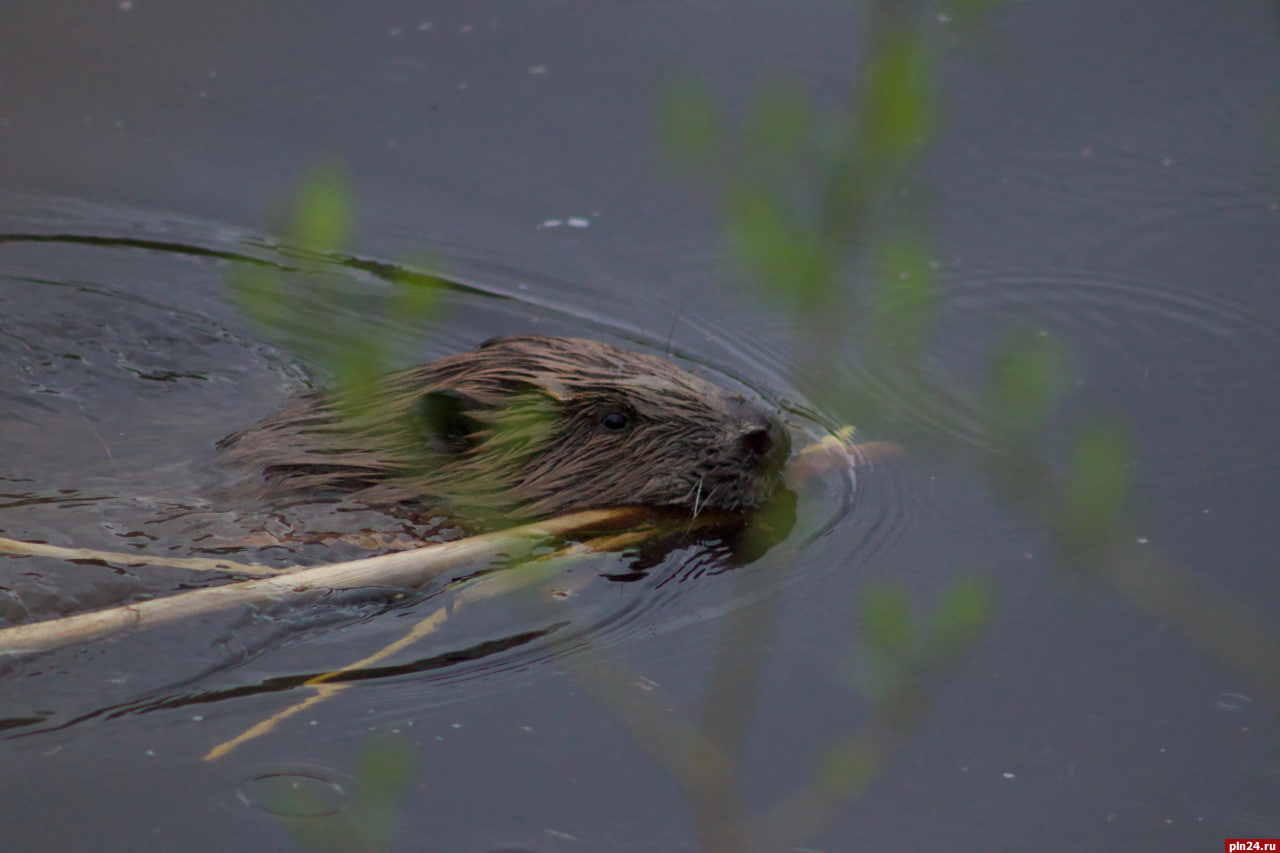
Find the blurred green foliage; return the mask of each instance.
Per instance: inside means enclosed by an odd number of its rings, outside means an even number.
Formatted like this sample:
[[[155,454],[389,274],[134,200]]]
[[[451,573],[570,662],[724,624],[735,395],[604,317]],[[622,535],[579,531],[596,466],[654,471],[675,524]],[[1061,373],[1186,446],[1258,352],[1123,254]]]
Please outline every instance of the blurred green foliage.
[[[869,316],[859,327],[864,330],[865,346],[880,363],[916,365],[925,354],[935,319],[938,285],[921,233],[904,229],[900,233],[885,239],[877,249],[879,279],[871,298]]]
[[[282,241],[280,255],[293,258],[300,264],[287,272],[256,265],[239,269],[231,280],[232,292],[243,312],[294,352],[328,366],[340,365],[350,357],[349,347],[366,348],[372,346],[372,341],[354,339],[371,337],[344,334],[338,306],[340,292],[335,277],[327,273],[323,264],[306,266],[305,260],[333,259],[349,247],[356,211],[340,173],[330,168],[316,168],[303,178],[277,228]]]
[[[939,315],[941,289],[920,201],[904,200],[915,163],[941,127],[934,82],[935,52],[919,5],[877,0],[866,4],[864,51],[846,102],[824,112],[799,85],[780,82],[760,89],[736,128],[709,88],[688,79],[672,87],[661,109],[664,135],[675,160],[707,181],[722,205],[727,237],[763,294],[792,313],[798,328],[832,330],[842,345],[856,340],[871,367],[870,377],[893,386],[926,411],[944,411],[956,395],[925,368],[944,317]],[[1097,566],[1125,536],[1134,454],[1126,429],[1107,419],[1092,419],[1073,429],[1068,459],[1049,461],[1070,353],[1054,336],[1016,328],[992,341],[985,382],[971,394],[981,403],[985,443],[936,437],[955,456],[976,455],[1011,509],[1040,521],[1067,555],[1080,566]],[[856,607],[860,685],[876,706],[871,724],[826,751],[808,788],[774,810],[771,833],[758,837],[792,844],[879,773],[896,748],[913,733],[943,682],[982,637],[997,604],[994,587],[977,575],[959,575],[923,616],[902,584],[867,584]],[[376,335],[362,332],[337,314],[307,307],[326,304],[324,276],[307,278],[316,294],[300,301],[294,283],[250,269],[238,287],[246,312],[287,339],[297,351],[329,366],[347,387],[368,384],[387,356]],[[740,746],[757,680],[749,670],[762,664],[768,632],[744,619],[728,619],[723,656],[703,720],[725,730],[700,733],[728,753]],[[343,183],[332,173],[318,173],[304,184],[286,235],[307,252],[337,257],[351,237],[352,209]],[[720,754],[720,773],[687,782],[708,853],[741,853],[734,799],[735,756]],[[817,347],[797,369],[829,390],[824,406],[858,419],[874,416],[863,407],[892,404],[831,374],[834,360]],[[361,771],[388,780],[371,786],[372,802],[391,808],[408,771],[391,763],[389,769]],[[959,0],[946,9],[951,18],[973,28],[1003,0]],[[433,311],[432,289],[415,286],[396,291],[405,314],[427,317]],[[642,741],[673,727],[665,706],[635,726]],[[625,717],[624,678],[614,672],[612,708]],[[685,759],[654,747],[653,753],[674,769]],[[391,813],[371,804],[360,817],[390,820]],[[362,845],[366,836],[344,829],[345,844]],[[1164,605],[1149,594],[1153,611]]]
[[[911,191],[913,167],[940,128],[933,69],[938,48],[926,24],[931,14],[973,25],[1001,5],[993,0],[968,0],[936,13],[912,3],[872,2],[865,5],[863,51],[859,72],[845,102],[823,112],[795,84],[767,84],[752,98],[736,130],[707,89],[687,80],[673,88],[665,104],[665,138],[678,161],[708,179],[721,200],[726,232],[751,280],[795,317],[799,328],[826,331],[798,369],[815,386],[826,389],[825,407],[857,420],[892,421],[874,408],[892,405],[835,374],[827,350],[857,342],[873,376],[917,410],[944,414],[955,398],[952,389],[939,387],[925,365],[938,323],[939,285],[921,203]],[[1120,523],[1128,447],[1108,433],[1085,432],[1066,478],[1064,501],[1053,499],[1054,478],[1045,470],[1040,439],[1065,389],[1066,350],[1053,336],[1012,330],[993,345],[986,387],[977,393],[992,448],[951,446],[952,453],[995,453],[988,463],[995,477],[1030,506],[1053,508],[1054,517],[1041,519],[1067,543],[1089,550]]]
[[[1133,451],[1127,431],[1114,422],[1100,420],[1083,425],[1076,435],[1066,482],[1061,494],[1061,507],[1057,517],[1057,532],[1063,544],[1088,568],[1103,556],[1108,548],[1118,544],[1130,490]]]
[[[959,661],[983,633],[995,607],[995,591],[988,582],[976,576],[960,577],[946,588],[939,602],[926,620],[917,619],[907,589],[898,582],[884,581],[869,585],[860,596],[857,623],[861,640],[862,676],[859,680],[861,688],[879,702],[897,706],[899,713],[906,713],[924,685]]]
[[[1021,329],[1010,330],[991,355],[985,396],[986,412],[990,431],[1007,442],[1023,442],[1031,439],[1047,426],[1049,417],[1064,387],[1065,351],[1057,340],[1047,335],[1029,333]]]
[[[769,86],[758,92],[736,132],[709,92],[685,80],[667,100],[666,137],[678,161],[709,180],[721,202],[727,237],[753,282],[794,317],[796,326],[821,336],[796,370],[825,392],[823,407],[857,420],[892,421],[874,408],[905,404],[906,412],[945,413],[957,396],[928,369],[927,360],[939,326],[939,284],[921,198],[911,183],[914,166],[941,126],[934,88],[934,53],[921,5],[888,1],[866,3],[861,67],[845,103],[823,113],[796,86]],[[992,342],[985,385],[972,396],[981,401],[984,442],[969,443],[943,430],[930,437],[948,456],[976,456],[1015,512],[1028,513],[1043,524],[1072,558],[1092,565],[1118,540],[1125,522],[1132,452],[1124,429],[1103,419],[1081,426],[1062,474],[1043,455],[1064,390],[1068,353],[1050,334],[1013,329]],[[965,575],[948,588],[931,616],[921,619],[903,585],[874,583],[862,590],[856,621],[860,638],[860,683],[878,709],[871,723],[847,742],[833,743],[808,792],[799,793],[776,817],[788,844],[817,826],[811,815],[856,792],[878,773],[927,708],[940,679],[962,662],[990,620],[997,596],[989,581]],[[857,380],[894,389],[893,395],[877,395],[833,371],[831,354],[856,344],[870,370]],[[947,18],[969,28],[1000,5],[999,0],[968,0],[948,7]]]
[[[383,266],[380,272],[389,285],[379,299],[353,296],[349,288],[353,274],[368,267],[351,256],[357,210],[343,173],[333,167],[317,167],[306,174],[292,195],[275,230],[280,236],[279,254],[296,262],[292,270],[276,265],[246,265],[236,270],[230,282],[231,291],[243,313],[283,346],[331,376],[338,399],[353,420],[377,416],[383,374],[400,359],[398,339],[385,331],[386,319],[411,328],[426,329],[441,311],[439,279]]]

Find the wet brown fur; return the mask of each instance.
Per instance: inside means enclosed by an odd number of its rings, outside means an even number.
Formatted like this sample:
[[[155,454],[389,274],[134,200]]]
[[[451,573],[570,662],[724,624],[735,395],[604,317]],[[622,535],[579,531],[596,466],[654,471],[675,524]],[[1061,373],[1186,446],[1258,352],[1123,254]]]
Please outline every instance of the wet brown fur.
[[[231,460],[263,471],[269,497],[319,492],[348,493],[371,506],[409,500],[520,519],[550,516],[572,510],[630,505],[672,506],[743,511],[759,506],[777,489],[790,444],[785,427],[774,413],[680,369],[667,360],[584,339],[527,336],[492,340],[476,350],[387,375],[380,389],[355,400],[323,392],[303,395],[290,408],[220,442]]]

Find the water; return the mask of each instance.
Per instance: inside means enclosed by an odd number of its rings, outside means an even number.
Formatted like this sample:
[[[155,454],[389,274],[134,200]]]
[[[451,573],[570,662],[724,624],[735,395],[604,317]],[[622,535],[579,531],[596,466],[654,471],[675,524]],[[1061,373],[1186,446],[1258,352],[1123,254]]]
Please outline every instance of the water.
[[[669,169],[654,128],[656,95],[678,71],[698,71],[737,110],[755,84],[785,72],[830,104],[844,94],[858,21],[829,4],[794,3],[777,9],[560,4],[220,6],[217,14],[138,3],[33,6],[0,14],[0,272],[0,535],[114,550],[311,562],[362,555],[355,546],[316,544],[313,533],[372,529],[416,533],[400,519],[318,505],[286,517],[210,501],[206,487],[220,477],[213,443],[329,377],[241,317],[226,286],[238,269],[269,264],[296,283],[327,275],[341,287],[344,319],[373,325],[405,364],[441,356],[505,333],[577,334],[660,354],[785,410],[801,437],[841,424],[793,355],[816,330],[765,303],[738,276],[707,192]],[[1276,791],[1280,754],[1273,709],[1169,625],[1146,618],[1062,559],[1017,507],[1002,506],[967,460],[919,451],[849,479],[831,475],[801,493],[793,534],[750,565],[734,567],[716,543],[690,544],[654,559],[604,555],[574,570],[569,597],[486,599],[460,607],[439,631],[369,668],[339,693],[212,763],[208,750],[311,694],[301,681],[372,654],[454,599],[432,587],[412,599],[344,595],[259,613],[225,612],[126,638],[3,663],[0,720],[5,850],[307,849],[280,815],[335,829],[360,799],[359,756],[373,738],[398,737],[414,766],[393,850],[693,850],[688,798],[635,740],[632,716],[610,711],[583,670],[623,672],[623,699],[658,698],[665,719],[692,716],[706,695],[722,635],[745,614],[758,616],[736,640],[768,648],[746,733],[741,792],[755,810],[805,785],[829,748],[870,720],[856,607],[869,582],[896,578],[920,607],[932,606],[955,577],[976,571],[1000,592],[997,615],[980,645],[930,706],[928,720],[862,796],[837,812],[801,849],[1211,849],[1225,837],[1280,836]],[[942,301],[925,369],[948,397],[926,409],[877,372],[852,340],[824,363],[882,405],[869,437],[923,447],[940,434],[962,447],[988,446],[978,385],[994,343],[1011,324],[1057,340],[1069,354],[1064,393],[1044,442],[1060,462],[1076,418],[1100,410],[1128,422],[1136,439],[1137,536],[1249,605],[1276,629],[1277,416],[1280,147],[1275,144],[1277,32],[1264,4],[1097,4],[1013,5],[975,46],[939,17],[938,39],[957,48],[940,68],[947,128],[908,191],[931,200]],[[219,582],[197,572],[5,558],[0,564],[0,619],[44,618]],[[350,257],[299,256],[274,223],[299,174],[319,161],[341,163],[356,194],[359,233]],[[444,320],[430,330],[380,311],[390,276],[408,271],[445,275]],[[852,273],[849,302],[866,299],[866,278]]]

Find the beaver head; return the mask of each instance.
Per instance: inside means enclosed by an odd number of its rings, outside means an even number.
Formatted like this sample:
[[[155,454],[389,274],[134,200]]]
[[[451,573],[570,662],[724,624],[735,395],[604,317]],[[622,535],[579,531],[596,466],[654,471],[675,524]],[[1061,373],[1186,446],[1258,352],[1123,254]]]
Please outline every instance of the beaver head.
[[[760,506],[776,491],[790,448],[789,432],[775,413],[676,367],[667,360],[584,339],[526,336],[491,340],[475,350],[388,375],[375,394],[361,394],[361,405],[328,393],[306,394],[290,408],[220,442],[231,458],[264,471],[273,496],[306,491],[348,492],[367,504],[415,501],[516,518],[537,518],[580,509],[641,505],[743,511]]]

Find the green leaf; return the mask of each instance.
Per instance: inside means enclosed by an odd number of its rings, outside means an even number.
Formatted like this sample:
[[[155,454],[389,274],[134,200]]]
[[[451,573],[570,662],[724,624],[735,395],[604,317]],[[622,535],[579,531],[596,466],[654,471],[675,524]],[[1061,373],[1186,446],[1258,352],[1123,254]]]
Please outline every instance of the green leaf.
[[[952,585],[934,613],[930,633],[930,646],[937,652],[949,657],[966,648],[976,641],[989,622],[995,607],[995,590],[989,582],[977,577],[967,577]]]
[[[1062,383],[1065,354],[1060,344],[1049,335],[1014,332],[1009,335],[993,357],[987,394],[991,419],[998,425],[1022,431],[1042,426],[1058,398]]]
[[[884,582],[868,588],[862,597],[860,627],[865,642],[876,651],[894,659],[903,659],[910,655],[917,644],[911,614],[911,602],[904,589],[899,584]]]
[[[788,222],[780,202],[758,189],[741,188],[733,196],[730,205],[730,232],[743,259],[770,292],[783,296],[801,311],[816,311],[828,300],[835,289],[834,271],[836,260],[814,232]]]
[[[889,360],[913,363],[923,353],[932,324],[936,299],[936,281],[928,256],[917,234],[909,233],[884,242],[880,250],[880,279],[870,317],[869,339],[876,347],[880,356]]]
[[[931,134],[935,124],[928,58],[924,39],[909,31],[893,34],[878,52],[877,62],[868,72],[863,117],[866,145],[867,168],[882,169],[908,161]]]
[[[1131,484],[1130,466],[1133,458],[1129,436],[1123,428],[1112,422],[1100,421],[1085,425],[1077,435],[1066,487],[1063,494],[1058,529],[1068,547],[1085,552],[1085,557],[1097,557],[1104,548],[1113,542],[1121,523]]]
[[[368,743],[363,750],[358,762],[356,774],[362,785],[362,793],[372,800],[384,803],[390,803],[407,791],[412,779],[414,768],[412,750],[402,738],[383,738]]]
[[[355,215],[353,202],[344,180],[338,170],[331,168],[318,168],[311,171],[303,180],[294,203],[288,233],[290,240],[300,247],[321,253],[329,253],[346,249],[352,236]]]

